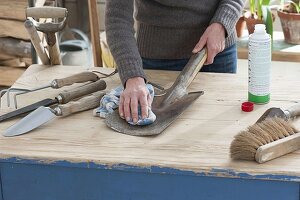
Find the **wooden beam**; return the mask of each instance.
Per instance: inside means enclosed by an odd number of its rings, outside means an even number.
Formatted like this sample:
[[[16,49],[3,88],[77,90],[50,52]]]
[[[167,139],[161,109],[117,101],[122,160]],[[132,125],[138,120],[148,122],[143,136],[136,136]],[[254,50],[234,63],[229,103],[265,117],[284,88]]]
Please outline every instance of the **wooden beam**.
[[[9,20],[1,19],[0,20],[1,27],[0,30],[0,37],[11,37],[20,39],[28,41],[30,40],[29,36],[24,26],[24,21]]]
[[[28,5],[27,0],[1,0],[0,7],[0,18],[5,19],[10,19],[15,20],[24,21],[26,17],[25,14],[25,9],[27,6]]]
[[[31,43],[16,39],[8,37],[2,37],[4,38],[0,38],[0,52],[10,56],[17,57],[23,57],[30,58],[31,56]]]
[[[89,16],[90,28],[92,45],[94,61],[94,65],[98,67],[102,67],[101,49],[100,46],[100,34],[98,21],[97,8],[97,1],[95,0],[88,0],[89,10]]]
[[[3,86],[10,86],[22,75],[25,70],[25,68],[13,67],[6,67],[0,66],[0,85]]]

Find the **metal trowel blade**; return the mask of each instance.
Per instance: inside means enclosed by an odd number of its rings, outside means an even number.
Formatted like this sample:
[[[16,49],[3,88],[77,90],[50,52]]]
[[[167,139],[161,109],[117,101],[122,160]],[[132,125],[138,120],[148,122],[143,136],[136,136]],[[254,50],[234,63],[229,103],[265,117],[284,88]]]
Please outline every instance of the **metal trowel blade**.
[[[271,108],[270,108],[266,111],[265,112],[257,121],[256,123],[262,122],[263,121],[268,118],[278,117],[283,119],[286,120],[287,120],[287,118],[283,110],[279,108],[273,107]]]
[[[19,121],[15,124],[8,128],[3,134],[3,136],[7,136],[8,137],[20,135],[24,134],[34,129],[51,120],[57,116],[52,112],[50,108],[41,106],[37,109]]]

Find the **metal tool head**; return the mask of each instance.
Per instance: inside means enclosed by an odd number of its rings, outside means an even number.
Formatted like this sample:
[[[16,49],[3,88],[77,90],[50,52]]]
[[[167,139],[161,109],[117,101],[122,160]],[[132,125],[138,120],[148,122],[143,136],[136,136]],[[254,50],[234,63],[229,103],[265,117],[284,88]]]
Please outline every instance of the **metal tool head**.
[[[27,133],[32,130],[51,120],[56,117],[56,116],[51,108],[45,107],[42,106],[37,109],[19,121],[15,124],[10,127],[2,133],[3,136],[10,137],[20,135]]]
[[[12,119],[16,117],[23,116],[23,115],[32,111],[33,111],[41,106],[43,106],[47,107],[55,104],[59,102],[58,101],[57,99],[52,99],[49,98],[45,99],[35,103],[21,108],[5,114],[0,116],[0,122],[10,119]]]
[[[202,91],[199,92],[187,93],[187,88],[191,83],[203,65],[207,57],[206,48],[196,54],[194,54],[181,72],[177,77],[173,84],[169,89],[165,90],[164,94],[155,97],[152,106],[152,110],[156,116],[155,122],[149,125],[143,126],[138,126],[130,125],[123,119],[119,117],[118,111],[114,111],[112,114],[108,114],[105,121],[107,125],[111,128],[119,132],[126,134],[138,136],[142,136],[157,135],[167,128],[175,119],[203,93]]]
[[[11,93],[13,93],[13,103],[16,109],[17,107],[17,100],[16,96],[20,94],[24,94],[31,91],[32,90],[27,89],[17,88],[10,88],[2,90],[1,89],[0,96],[1,97],[5,94],[6,94],[7,104],[8,107],[12,106],[11,105],[11,95],[12,97]],[[1,103],[2,105],[1,99],[3,98],[0,98],[0,109],[1,107]]]
[[[179,99],[179,100],[172,103],[161,106],[161,102],[163,102],[164,96],[156,96],[153,102],[152,111],[156,114],[156,118],[155,122],[149,125],[143,126],[136,126],[128,124],[124,119],[120,118],[120,117],[117,109],[111,114],[108,115],[105,122],[109,127],[118,132],[130,135],[137,136],[150,136],[157,135],[161,133],[170,125],[171,125],[174,120],[179,117],[180,114],[200,96],[204,93],[201,91],[199,92],[195,92],[187,94]]]
[[[270,108],[266,111],[265,112],[257,121],[256,123],[262,122],[263,121],[268,118],[278,117],[283,119],[286,120],[287,120],[287,117],[283,110],[279,108],[273,107],[271,108]]]

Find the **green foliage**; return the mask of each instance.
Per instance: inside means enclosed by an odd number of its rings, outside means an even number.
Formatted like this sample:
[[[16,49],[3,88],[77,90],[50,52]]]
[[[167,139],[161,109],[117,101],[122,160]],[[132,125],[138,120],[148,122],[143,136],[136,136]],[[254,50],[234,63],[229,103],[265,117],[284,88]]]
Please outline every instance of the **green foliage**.
[[[258,19],[263,20],[263,6],[267,6],[269,5],[271,0],[249,0],[249,4],[250,10],[252,16],[255,16],[256,13],[258,17]]]
[[[269,6],[271,0],[249,0],[249,4],[251,15],[253,18],[256,14],[259,20],[263,20],[266,27],[267,33],[271,35],[272,39],[273,37],[273,20],[272,13]],[[280,1],[285,1],[283,0],[282,0]]]
[[[264,21],[265,26],[266,24],[266,29],[267,33],[271,35],[271,38],[273,38],[273,20],[272,13],[270,9],[270,7],[266,6],[262,6],[262,14]]]
[[[295,0],[293,1],[287,1],[289,2],[291,6],[293,6],[298,14],[300,14],[300,1],[298,0],[299,1]]]

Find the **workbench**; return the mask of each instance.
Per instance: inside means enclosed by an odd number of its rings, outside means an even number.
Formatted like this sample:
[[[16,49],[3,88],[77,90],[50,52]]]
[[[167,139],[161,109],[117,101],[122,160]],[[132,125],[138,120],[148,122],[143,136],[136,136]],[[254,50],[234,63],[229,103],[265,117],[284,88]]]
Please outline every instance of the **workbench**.
[[[93,116],[91,110],[63,118],[56,119],[27,134],[8,138],[0,136],[0,200],[131,200],[207,200],[233,200],[237,199],[250,200],[299,200],[300,164],[300,152],[295,152],[264,164],[248,161],[235,161],[230,159],[229,152],[230,144],[236,134],[255,122],[266,109],[273,106],[287,108],[300,100],[300,67],[299,63],[272,62],[272,82],[271,103],[264,105],[255,105],[254,111],[247,113],[240,110],[241,103],[247,100],[247,60],[238,60],[238,74],[227,74],[199,73],[188,90],[193,91],[202,90],[206,93],[194,103],[169,127],[162,134],[155,137],[137,137],[120,134],[106,127],[104,120]],[[33,65],[16,81],[14,86],[23,87],[34,87],[47,83],[54,78],[60,78],[83,71],[86,67],[72,66],[56,66],[52,67]],[[59,90],[47,89],[18,97],[19,105],[23,106],[48,97],[53,97],[58,94]],[[175,78],[178,72],[155,71],[147,70],[148,79],[167,88]],[[118,75],[105,79],[108,85],[108,90],[119,84]],[[19,119],[0,123],[0,132],[2,132]],[[108,74],[110,69],[96,68]],[[295,120],[295,126],[300,127],[300,120]],[[2,114],[10,110],[2,106]]]

